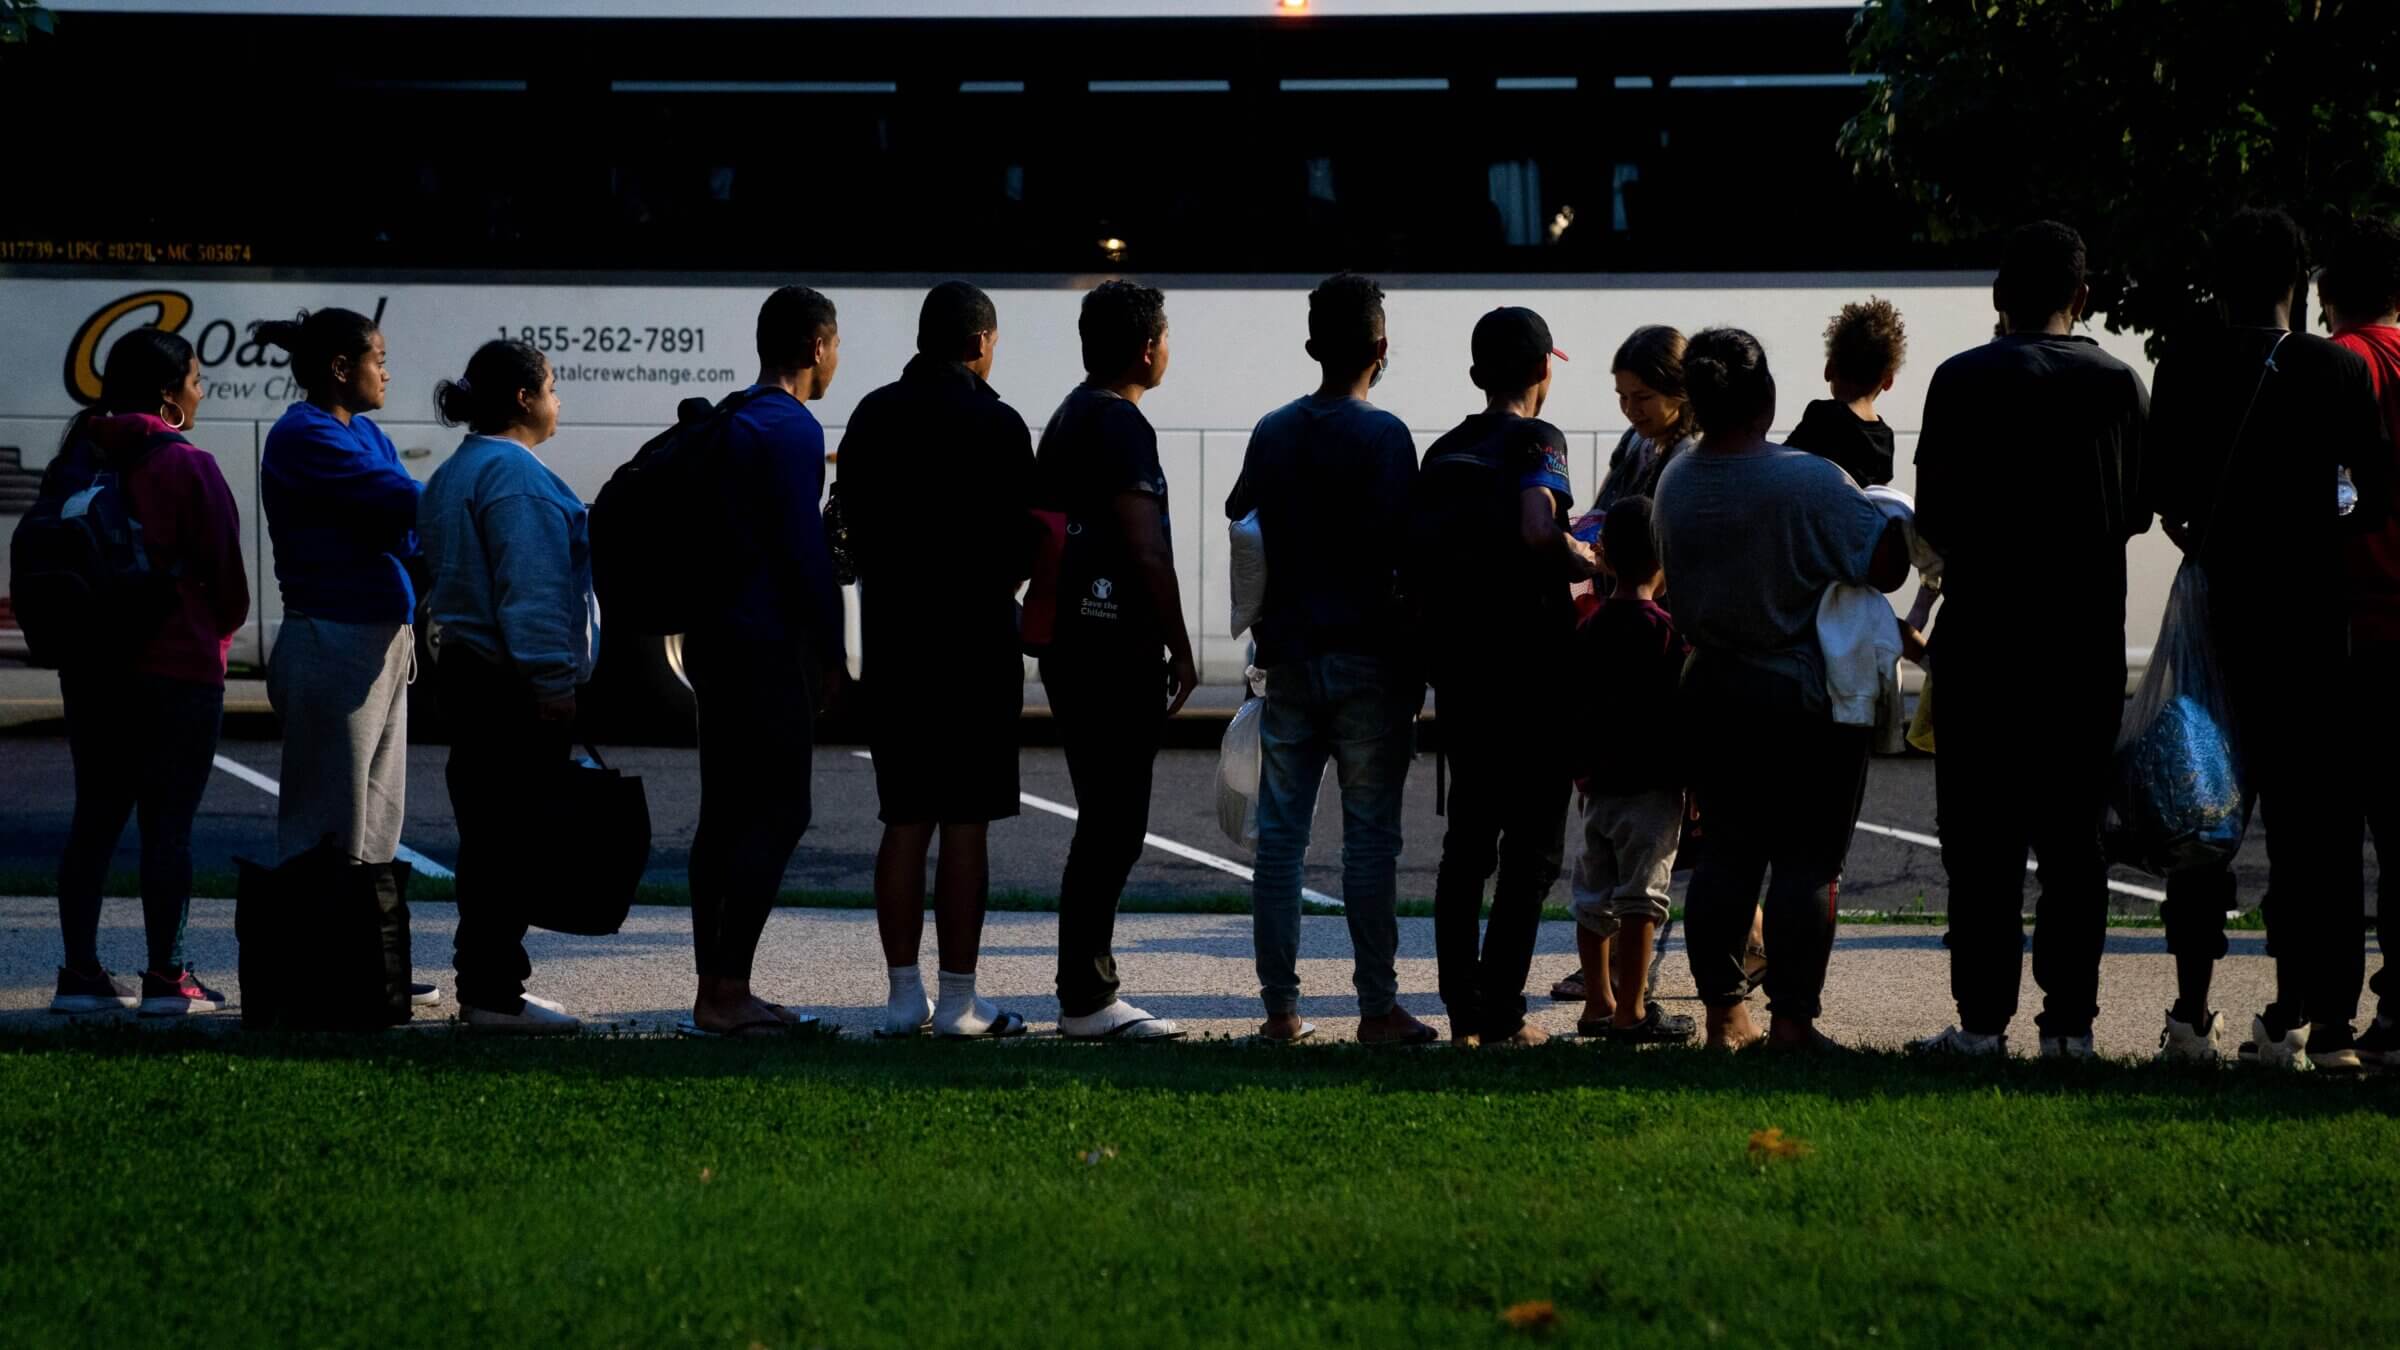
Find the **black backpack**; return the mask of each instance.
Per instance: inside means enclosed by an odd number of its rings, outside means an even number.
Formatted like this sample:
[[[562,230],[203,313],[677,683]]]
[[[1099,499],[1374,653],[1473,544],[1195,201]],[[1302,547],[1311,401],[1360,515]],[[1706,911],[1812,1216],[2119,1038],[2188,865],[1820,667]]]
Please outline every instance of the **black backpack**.
[[[20,522],[10,543],[11,605],[35,666],[129,666],[177,607],[180,566],[161,566],[151,557],[121,478],[160,444],[182,440],[169,432],[153,436],[120,463],[112,463],[91,446],[86,454],[62,453],[45,474],[34,504]]]
[[[1428,671],[1442,671],[1459,662],[1476,662],[1491,654],[1491,643],[1527,620],[1523,601],[1523,547],[1519,522],[1519,484],[1498,459],[1467,448],[1436,453],[1426,460],[1410,491],[1401,582]]]
[[[759,395],[744,389],[713,405],[699,397],[680,403],[677,423],[646,443],[608,479],[591,508],[589,523],[595,588],[606,623],[638,633],[661,636],[691,632],[713,618],[724,603],[728,582],[751,556],[726,470],[725,436],[732,417]]]

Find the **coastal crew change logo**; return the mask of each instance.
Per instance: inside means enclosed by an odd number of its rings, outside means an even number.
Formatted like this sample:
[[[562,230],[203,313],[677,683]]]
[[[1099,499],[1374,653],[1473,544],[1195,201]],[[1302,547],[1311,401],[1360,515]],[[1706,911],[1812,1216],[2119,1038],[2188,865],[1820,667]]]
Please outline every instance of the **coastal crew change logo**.
[[[96,404],[102,392],[100,343],[111,328],[124,319],[143,310],[155,311],[148,324],[169,332],[179,332],[193,314],[193,302],[186,294],[159,289],[129,295],[99,309],[81,325],[67,351],[63,375],[67,390],[79,405]]]

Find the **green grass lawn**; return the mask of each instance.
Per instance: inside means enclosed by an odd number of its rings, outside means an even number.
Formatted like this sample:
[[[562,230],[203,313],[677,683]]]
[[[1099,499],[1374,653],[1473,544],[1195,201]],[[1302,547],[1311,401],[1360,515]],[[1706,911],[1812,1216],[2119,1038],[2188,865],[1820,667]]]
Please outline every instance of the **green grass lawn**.
[[[2110,1066],[1804,1064],[1562,1045],[1534,1053],[1278,1048],[1226,1043],[1139,1047],[591,1040],[555,1045],[474,1043],[438,1033],[349,1042],[102,1030],[0,1037],[0,1345],[757,1346],[1596,1345],[2388,1345],[2400,1340],[2389,1276],[2400,1227],[2400,1085]],[[1799,1157],[1755,1153],[1752,1134],[1770,1128],[1807,1147]],[[1508,1309],[1547,1302],[1548,1327],[1512,1328]]]

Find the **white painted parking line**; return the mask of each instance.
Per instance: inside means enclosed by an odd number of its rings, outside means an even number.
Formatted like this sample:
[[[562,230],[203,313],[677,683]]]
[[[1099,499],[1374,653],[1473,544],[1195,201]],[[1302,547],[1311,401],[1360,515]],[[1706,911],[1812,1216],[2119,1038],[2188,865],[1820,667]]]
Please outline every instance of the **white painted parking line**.
[[[1938,850],[1941,846],[1938,838],[1920,833],[1861,821],[1857,823],[1857,829]],[[2117,893],[2154,902],[2163,902],[2167,897],[2164,890],[2112,880],[2107,882],[2108,889]],[[2038,864],[2029,860],[2025,869],[2030,873],[2038,870]]]
[[[1254,880],[1254,869],[1227,858],[1151,833],[1144,836],[1145,845],[1232,875],[1244,881]],[[1077,819],[1079,814],[1076,808],[1020,791],[1020,804],[1072,821]],[[1304,887],[1301,892],[1302,899],[1313,903],[1338,908],[1343,904],[1338,898]],[[854,757],[871,761],[871,753],[864,751],[853,751]]]
[[[280,797],[280,784],[275,780],[221,754],[214,757],[214,766],[231,776],[271,796]],[[402,844],[396,847],[396,858],[409,863],[419,875],[446,880],[454,876],[453,870]]]

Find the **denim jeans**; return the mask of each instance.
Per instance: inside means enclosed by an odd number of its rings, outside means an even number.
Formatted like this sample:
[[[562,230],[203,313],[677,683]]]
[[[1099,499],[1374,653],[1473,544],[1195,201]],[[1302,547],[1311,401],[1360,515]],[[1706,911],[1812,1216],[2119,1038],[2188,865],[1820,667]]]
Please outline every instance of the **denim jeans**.
[[[1438,684],[1438,729],[1450,772],[1447,819],[1435,884],[1435,934],[1439,991],[1455,1034],[1463,1032],[1497,1040],[1514,1035],[1524,1023],[1524,988],[1538,934],[1541,909],[1561,870],[1571,783],[1566,744],[1548,721],[1544,692],[1561,687],[1539,668],[1519,685],[1454,681]],[[1480,918],[1487,881],[1492,886],[1489,923]]]
[[[1373,656],[1328,654],[1278,666],[1268,673],[1261,731],[1263,753],[1258,805],[1259,835],[1253,893],[1256,961],[1262,1000],[1271,1015],[1294,1011],[1299,993],[1297,970],[1302,862],[1310,842],[1316,797],[1328,759],[1335,765],[1343,799],[1343,903],[1354,951],[1354,984],[1363,1018],[1389,1013],[1397,998],[1395,902],[1404,785],[1414,750],[1414,721],[1424,701],[1424,685],[1394,661]]]

